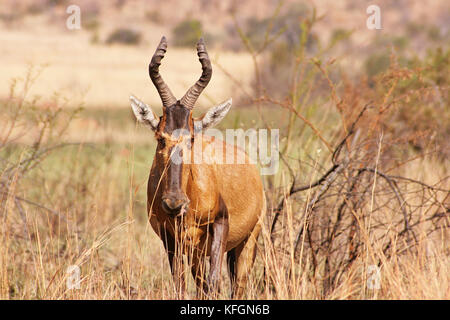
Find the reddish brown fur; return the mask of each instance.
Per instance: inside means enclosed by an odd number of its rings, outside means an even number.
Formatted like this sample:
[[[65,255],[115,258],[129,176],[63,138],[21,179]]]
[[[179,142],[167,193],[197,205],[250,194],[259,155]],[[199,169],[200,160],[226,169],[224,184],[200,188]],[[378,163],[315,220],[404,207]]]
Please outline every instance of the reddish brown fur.
[[[241,297],[245,284],[245,278],[252,266],[255,253],[256,239],[259,233],[260,228],[257,224],[259,216],[265,211],[265,202],[262,183],[256,166],[250,164],[246,155],[246,164],[183,164],[182,175],[182,191],[190,201],[189,210],[183,215],[183,224],[179,230],[175,230],[176,220],[179,226],[181,219],[169,216],[161,206],[163,193],[167,185],[167,178],[164,174],[169,162],[169,156],[162,150],[158,150],[151,169],[148,187],[148,209],[151,225],[164,242],[167,234],[178,243],[185,243],[181,252],[195,255],[193,269],[193,273],[199,287],[204,287],[204,274],[197,271],[199,267],[195,261],[204,259],[205,256],[211,255],[211,231],[215,220],[220,211],[219,199],[222,198],[228,210],[229,222],[229,229],[225,247],[225,251],[236,250],[237,269],[236,274],[236,295]],[[202,151],[206,150],[207,145],[212,144],[226,145],[223,141],[202,139],[203,146]],[[215,148],[209,148],[210,163],[217,156],[213,154]],[[230,147],[236,153],[245,152],[234,146]],[[185,136],[180,144],[184,144],[189,137]],[[223,163],[225,159],[225,152],[223,152]],[[175,246],[175,244],[166,244],[166,246]],[[170,148],[171,142],[166,143]]]
[[[180,101],[176,99],[159,74],[159,67],[167,47],[166,39],[163,37],[150,63],[149,74],[161,97],[163,104],[163,114],[159,121],[147,105],[130,96],[136,117],[151,127],[158,141],[158,145],[148,181],[148,212],[151,225],[162,240],[167,252],[177,291],[183,298],[185,289],[182,264],[183,259],[176,256],[180,253],[187,255],[197,286],[197,294],[202,297],[209,293],[217,293],[223,256],[228,251],[228,264],[234,293],[239,297],[243,296],[246,280],[254,261],[256,249],[256,242],[260,229],[258,218],[266,211],[263,187],[257,167],[251,163],[243,150],[213,138],[202,138],[202,134],[194,134],[192,110],[198,97],[211,78],[212,70],[206,48],[201,39],[196,47],[202,67],[202,75],[195,85],[190,88]],[[214,123],[218,122],[226,113],[231,105],[231,99],[227,107],[213,108]],[[246,160],[243,164],[226,164],[227,152]],[[205,258],[210,255],[210,275],[205,279]],[[183,163],[174,161],[173,154],[183,154]],[[200,118],[202,124],[211,125],[211,117]],[[202,161],[198,163],[194,161],[198,153],[202,154]],[[177,134],[178,129],[184,130],[181,134]]]

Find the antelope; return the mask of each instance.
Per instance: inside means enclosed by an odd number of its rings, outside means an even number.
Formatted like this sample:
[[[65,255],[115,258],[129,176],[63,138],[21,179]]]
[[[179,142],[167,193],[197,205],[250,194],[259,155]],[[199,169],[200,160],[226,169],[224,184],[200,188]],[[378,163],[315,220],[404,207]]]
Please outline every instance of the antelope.
[[[147,197],[147,208],[150,224],[162,241],[167,254],[178,297],[185,298],[186,291],[181,254],[186,256],[196,285],[197,297],[201,298],[219,292],[219,282],[223,257],[227,256],[228,272],[231,282],[231,297],[243,297],[246,282],[254,262],[257,245],[257,240],[261,227],[258,219],[267,211],[262,181],[256,166],[248,162],[248,156],[244,150],[218,139],[206,138],[201,135],[203,131],[214,126],[224,118],[231,106],[232,99],[211,108],[201,118],[193,119],[193,109],[198,98],[211,79],[212,67],[204,42],[201,38],[197,44],[197,54],[202,67],[201,77],[185,94],[180,101],[176,99],[159,73],[159,67],[167,49],[167,39],[163,36],[149,64],[149,75],[160,96],[162,103],[162,116],[158,118],[149,106],[135,97],[130,95],[132,109],[138,121],[146,125],[154,132],[158,144],[148,180]],[[230,150],[236,155],[245,156],[245,164],[225,163],[220,153],[214,153],[215,148]],[[204,161],[196,164],[185,160],[185,156],[191,154],[195,147],[202,152]],[[205,277],[206,257],[209,257],[210,266],[208,278]],[[173,161],[175,155],[183,155],[183,161]]]

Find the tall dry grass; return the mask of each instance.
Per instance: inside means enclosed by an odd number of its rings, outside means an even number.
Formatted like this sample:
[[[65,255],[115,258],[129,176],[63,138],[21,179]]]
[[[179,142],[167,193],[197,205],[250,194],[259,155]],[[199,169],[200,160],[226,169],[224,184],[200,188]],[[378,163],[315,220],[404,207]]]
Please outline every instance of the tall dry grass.
[[[63,112],[58,104],[40,106],[38,102],[20,99],[26,94],[17,93],[19,97],[12,97],[2,103],[2,175],[1,213],[2,217],[0,267],[1,298],[18,299],[171,299],[177,297],[162,244],[150,228],[145,216],[145,196],[146,182],[153,145],[132,143],[106,148],[97,145],[69,142],[70,137],[66,135],[73,113]],[[306,231],[298,240],[298,231],[313,226],[320,232],[321,224],[300,218],[317,195],[314,188],[307,188],[300,197],[292,193],[291,169],[283,166],[278,181],[266,181],[266,191],[269,197],[269,211],[262,221],[263,227],[254,270],[250,277],[246,298],[257,299],[404,299],[417,298],[432,299],[449,297],[448,265],[448,191],[447,166],[436,156],[432,154],[406,163],[399,172],[412,179],[432,185],[439,189],[435,195],[441,203],[440,209],[434,201],[425,201],[414,189],[405,200],[420,207],[418,214],[426,217],[429,210],[439,210],[446,213],[436,234],[429,236],[430,225],[421,224],[415,230],[419,239],[412,250],[390,253],[384,252],[383,241],[375,241],[371,221],[357,221],[360,232],[360,250],[351,264],[340,269],[340,279],[331,286],[326,284],[325,255],[322,251],[313,259]],[[373,171],[366,175],[370,190],[359,212],[372,212],[378,201],[390,204],[380,208],[395,246],[404,246],[395,227],[401,211],[388,188]],[[323,141],[311,135],[305,144],[313,154],[311,163],[303,164],[301,182],[307,186],[312,186],[323,173]],[[312,212],[322,220],[333,214],[333,203],[342,201],[343,193],[329,193],[323,206]],[[67,282],[71,275],[67,268],[74,265],[81,267],[80,289],[68,289]],[[380,267],[380,290],[369,289],[368,285],[371,275],[368,271],[370,264]],[[380,163],[384,140],[377,138],[375,159]],[[227,298],[229,285],[224,267],[223,291],[219,297]],[[196,296],[187,265],[186,273],[191,297]],[[342,262],[348,254],[346,245],[334,262]],[[132,129],[129,137],[132,142],[136,135],[146,133]],[[273,218],[279,213],[277,229],[272,230]],[[407,188],[418,189],[414,183]],[[298,145],[294,144],[290,147],[295,150]],[[282,211],[277,207],[283,202]]]
[[[254,73],[251,89],[217,60],[216,65],[235,85],[238,104],[253,105],[256,110],[235,110],[223,126],[261,126],[281,129],[280,169],[276,175],[264,178],[269,211],[261,220],[262,228],[254,269],[250,275],[245,298],[252,299],[449,299],[449,169],[445,146],[448,101],[447,62],[425,64],[426,68],[400,67],[393,54],[391,67],[369,83],[363,78],[356,84],[336,71],[339,62],[329,58],[330,50],[306,51],[307,34],[314,26],[314,15],[301,26],[304,34],[287,59],[289,75],[280,83],[266,81],[267,74],[279,72],[268,61],[278,62],[272,51],[277,35],[267,26],[267,40],[256,48],[235,20],[236,28],[247,48]],[[155,146],[149,132],[136,127],[127,113],[117,114],[119,120],[103,125],[100,114],[66,108],[64,99],[56,95],[50,103],[30,95],[30,89],[36,80],[35,68],[30,70],[22,81],[13,82],[7,97],[0,102],[0,299],[173,299],[178,297],[162,243],[150,227],[146,215],[146,183]],[[420,128],[416,128],[405,112],[411,109],[423,111]],[[224,266],[221,292],[217,298],[228,298],[229,284]],[[195,288],[187,262],[185,271],[190,297],[195,297]],[[80,268],[80,289],[66,285],[73,284],[73,265]],[[288,88],[286,96],[279,93],[279,85]],[[435,117],[432,110],[438,110],[441,117]]]

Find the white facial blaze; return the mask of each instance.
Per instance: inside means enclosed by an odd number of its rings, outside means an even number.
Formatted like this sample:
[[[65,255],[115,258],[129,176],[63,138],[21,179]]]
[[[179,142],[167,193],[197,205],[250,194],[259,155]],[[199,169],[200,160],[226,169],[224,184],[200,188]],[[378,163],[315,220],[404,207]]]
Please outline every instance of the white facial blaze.
[[[147,125],[153,130],[155,131],[157,129],[159,122],[159,118],[155,115],[150,107],[132,95],[130,97],[131,106],[137,120]]]
[[[214,126],[220,122],[226,115],[231,107],[232,103],[232,98],[220,104],[209,109],[205,115],[201,119],[194,122],[194,128],[195,132],[199,132],[205,130]]]

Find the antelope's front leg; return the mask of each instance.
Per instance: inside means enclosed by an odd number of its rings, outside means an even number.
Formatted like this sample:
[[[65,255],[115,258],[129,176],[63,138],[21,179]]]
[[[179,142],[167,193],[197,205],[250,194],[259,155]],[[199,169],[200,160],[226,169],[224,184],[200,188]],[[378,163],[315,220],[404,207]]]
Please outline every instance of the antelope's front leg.
[[[226,247],[228,237],[229,225],[228,216],[228,212],[225,204],[222,198],[219,196],[219,210],[218,214],[215,219],[213,224],[212,237],[211,251],[210,262],[210,271],[208,279],[208,286],[211,294],[215,296],[218,292],[219,283],[220,279],[222,262]]]
[[[164,229],[165,230],[161,233],[163,241],[164,246],[166,250],[173,279],[175,287],[175,294],[177,299],[184,299],[187,297],[186,293],[186,289],[185,278],[183,272],[183,259],[181,255],[178,251],[176,241],[170,233]]]

